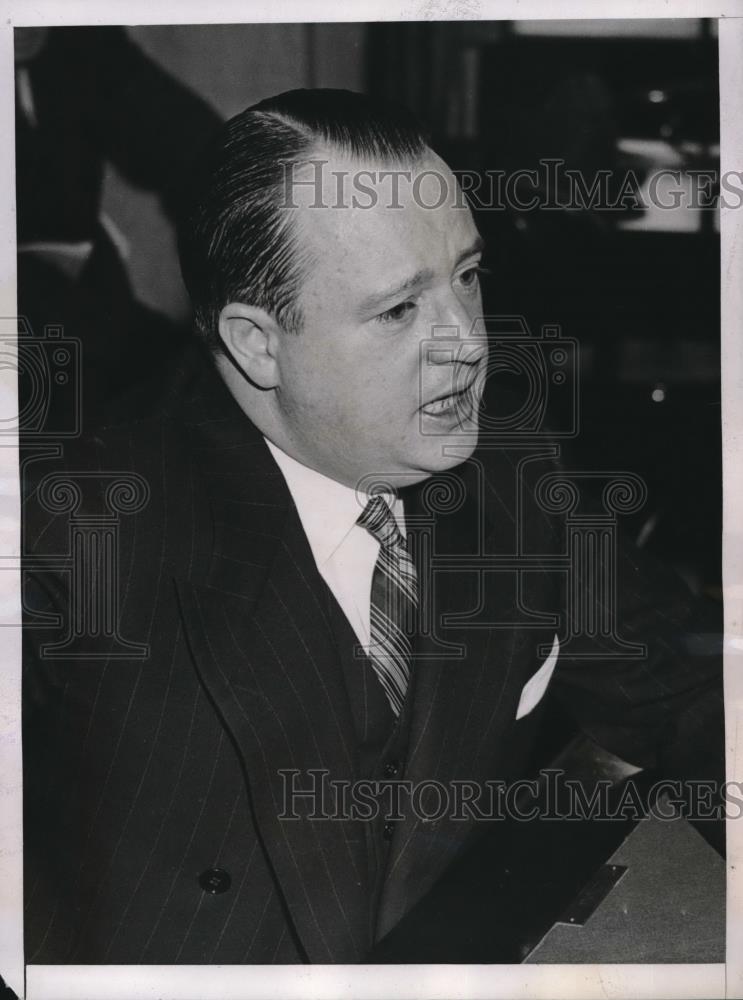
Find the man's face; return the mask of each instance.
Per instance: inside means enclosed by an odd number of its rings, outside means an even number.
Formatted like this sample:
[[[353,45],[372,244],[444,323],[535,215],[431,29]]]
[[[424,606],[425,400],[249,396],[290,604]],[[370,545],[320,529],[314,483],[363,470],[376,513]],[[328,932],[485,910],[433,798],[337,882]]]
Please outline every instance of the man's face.
[[[298,460],[353,488],[368,474],[390,475],[395,486],[414,483],[463,461],[474,449],[487,353],[477,266],[481,257],[480,240],[470,213],[456,187],[456,179],[440,158],[433,153],[411,168],[412,180],[401,179],[396,200],[388,179],[378,177],[384,168],[323,153],[324,197],[319,208],[315,189],[296,186],[294,198],[297,247],[311,259],[298,300],[303,319],[301,332],[282,336],[278,354],[279,384],[276,397],[283,429]],[[373,171],[359,179],[377,198],[352,187],[364,168]],[[295,180],[316,176],[314,167],[302,167]],[[339,199],[337,172],[343,172],[345,194]],[[441,201],[443,182],[447,197],[441,208],[426,207]],[[441,181],[429,174],[411,183],[426,171],[436,171]]]

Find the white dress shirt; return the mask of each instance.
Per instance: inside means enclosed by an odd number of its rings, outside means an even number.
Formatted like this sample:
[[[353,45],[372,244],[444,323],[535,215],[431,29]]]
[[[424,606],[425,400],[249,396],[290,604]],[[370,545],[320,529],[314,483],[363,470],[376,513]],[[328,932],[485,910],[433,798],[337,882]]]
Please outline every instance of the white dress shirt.
[[[361,645],[368,649],[370,641],[370,609],[372,578],[380,544],[367,530],[356,523],[368,500],[367,495],[337,482],[301,464],[266,439],[267,444],[284,477],[295,504],[318,569],[350,623]],[[402,533],[406,536],[403,501],[398,497],[382,494],[393,512]]]

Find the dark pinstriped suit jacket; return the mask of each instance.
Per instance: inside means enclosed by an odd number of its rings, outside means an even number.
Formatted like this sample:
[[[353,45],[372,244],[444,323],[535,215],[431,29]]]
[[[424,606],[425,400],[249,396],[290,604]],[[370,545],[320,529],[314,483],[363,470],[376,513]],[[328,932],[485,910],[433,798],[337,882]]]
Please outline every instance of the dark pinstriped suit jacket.
[[[358,778],[358,751],[340,662],[319,590],[321,582],[284,480],[261,439],[198,350],[184,360],[170,386],[155,402],[143,396],[135,411],[65,450],[63,466],[73,479],[81,471],[136,472],[149,484],[150,500],[139,513],[119,517],[120,636],[148,647],[147,658],[48,659],[39,647],[60,637],[69,620],[69,573],[28,567],[24,596],[29,611],[25,665],[26,959],[29,963],[195,963],[350,962],[363,960],[373,943],[422,897],[466,842],[474,824],[446,819],[429,824],[408,814],[394,834],[378,904],[374,906],[366,834],[362,821],[282,820],[282,769],[328,768],[332,780]],[[539,667],[538,647],[552,642],[554,621],[530,615],[559,610],[555,574],[535,569],[517,587],[508,575],[481,588],[474,573],[443,573],[423,597],[436,621],[442,612],[469,612],[471,625],[454,624],[439,635],[465,649],[462,657],[441,654],[440,638],[421,641],[413,676],[406,780],[491,780],[519,775],[538,727],[543,703],[522,720],[515,717],[522,688]],[[719,754],[722,742],[719,666],[714,658],[691,658],[684,643],[689,609],[677,586],[661,574],[650,581],[631,553],[620,568],[624,636],[650,643],[648,659],[616,663],[559,662],[551,684],[590,734],[618,753],[643,763],[664,759],[673,771],[694,770],[706,751]],[[490,457],[473,504],[473,465],[459,471],[470,496],[458,510],[435,517],[434,547],[442,553],[513,550],[517,499],[511,454]],[[69,515],[49,514],[39,502],[37,485],[61,463],[39,458],[25,464],[25,549],[39,556],[69,555]],[[545,519],[530,513],[537,552],[555,552],[564,540]],[[228,892],[205,894],[198,875],[214,866],[231,873]],[[87,477],[85,512],[101,512],[104,486]],[[56,610],[63,616],[61,630],[38,627],[38,612]]]

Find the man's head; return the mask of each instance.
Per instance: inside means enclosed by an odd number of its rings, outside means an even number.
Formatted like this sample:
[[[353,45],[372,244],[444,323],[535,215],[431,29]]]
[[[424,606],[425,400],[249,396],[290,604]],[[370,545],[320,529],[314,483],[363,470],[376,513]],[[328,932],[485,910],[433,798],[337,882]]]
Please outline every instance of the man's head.
[[[293,91],[255,105],[226,124],[212,150],[193,212],[181,235],[181,263],[200,331],[217,355],[219,369],[239,403],[269,440],[303,463],[352,487],[367,475],[389,476],[396,485],[416,482],[467,457],[476,441],[476,413],[482,386],[486,353],[477,269],[481,254],[479,236],[451,171],[431,149],[413,116],[349,91]]]

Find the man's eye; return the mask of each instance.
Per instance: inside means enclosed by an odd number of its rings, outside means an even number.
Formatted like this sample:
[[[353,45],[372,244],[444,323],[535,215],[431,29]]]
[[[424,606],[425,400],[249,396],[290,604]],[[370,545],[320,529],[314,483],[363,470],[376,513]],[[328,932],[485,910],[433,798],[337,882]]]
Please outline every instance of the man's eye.
[[[461,284],[465,289],[469,290],[473,289],[479,282],[480,275],[490,273],[478,264],[465,270],[459,276],[459,280]]]
[[[406,319],[410,311],[416,309],[416,303],[411,300],[407,300],[378,315],[377,320],[384,324],[396,323]]]

